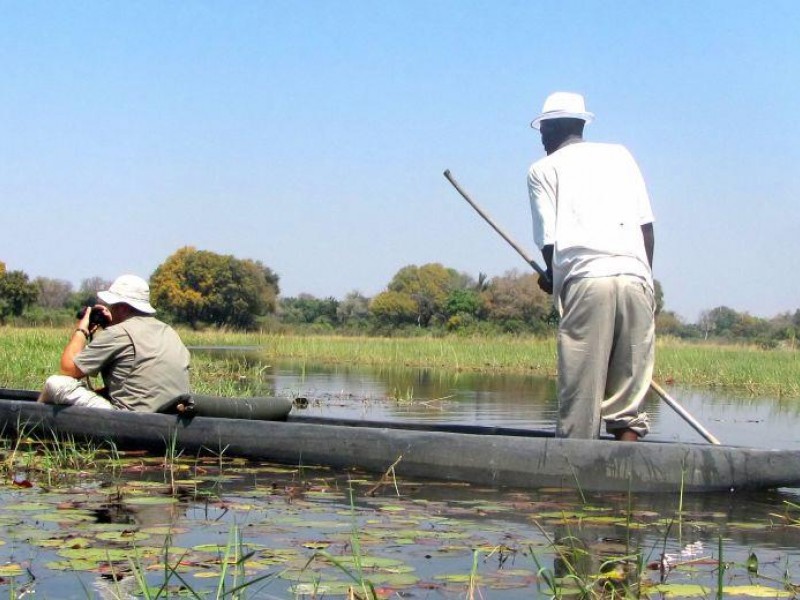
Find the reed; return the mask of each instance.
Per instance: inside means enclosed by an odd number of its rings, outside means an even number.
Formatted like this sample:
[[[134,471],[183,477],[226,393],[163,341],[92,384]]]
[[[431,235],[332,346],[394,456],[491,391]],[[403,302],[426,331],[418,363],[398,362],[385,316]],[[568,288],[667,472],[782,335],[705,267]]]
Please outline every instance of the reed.
[[[554,338],[529,338],[505,336],[384,338],[333,336],[293,336],[262,333],[239,333],[222,330],[186,331],[180,331],[186,345],[201,348],[231,346],[253,349],[260,361],[291,360],[299,362],[423,368],[462,372],[533,374],[544,377],[554,377],[556,372],[556,347]],[[784,397],[800,397],[800,361],[796,350],[787,348],[765,349],[755,346],[747,346],[692,343],[664,337],[657,344],[655,379],[664,382]],[[22,329],[0,326],[0,386],[38,388],[47,376],[56,370],[60,354],[69,334],[69,329]],[[196,392],[235,395],[240,393],[242,383],[252,378],[262,366],[254,366],[243,358],[193,353],[192,385]]]

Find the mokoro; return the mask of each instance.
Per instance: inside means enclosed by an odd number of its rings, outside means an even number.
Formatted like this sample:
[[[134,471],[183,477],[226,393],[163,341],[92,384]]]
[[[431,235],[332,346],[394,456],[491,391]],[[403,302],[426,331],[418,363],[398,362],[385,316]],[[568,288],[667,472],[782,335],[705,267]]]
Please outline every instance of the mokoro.
[[[295,465],[325,465],[337,468],[355,468],[382,475],[391,465],[399,477],[434,479],[513,488],[563,487],[597,491],[668,492],[708,492],[800,486],[800,451],[770,450],[720,445],[558,439],[551,432],[463,425],[441,425],[376,422],[305,417],[293,410],[282,420],[260,420],[162,414],[148,414],[46,405],[34,402],[36,392],[0,389],[0,428],[5,436],[17,432],[65,435],[111,441],[119,448],[138,448],[162,452],[173,439],[184,453],[212,452]]]

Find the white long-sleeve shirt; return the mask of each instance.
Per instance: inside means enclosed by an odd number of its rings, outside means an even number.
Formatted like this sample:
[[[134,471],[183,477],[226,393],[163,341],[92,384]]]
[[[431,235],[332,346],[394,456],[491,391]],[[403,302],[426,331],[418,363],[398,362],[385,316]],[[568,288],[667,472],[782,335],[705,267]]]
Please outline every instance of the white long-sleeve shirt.
[[[553,244],[553,294],[557,303],[563,284],[575,277],[600,277],[626,274],[641,277],[652,288],[652,275],[645,249],[641,226],[654,220],[646,187],[640,170],[631,154],[623,145],[580,142],[570,144],[535,162],[529,169],[528,184],[533,220],[534,239],[538,248]]]

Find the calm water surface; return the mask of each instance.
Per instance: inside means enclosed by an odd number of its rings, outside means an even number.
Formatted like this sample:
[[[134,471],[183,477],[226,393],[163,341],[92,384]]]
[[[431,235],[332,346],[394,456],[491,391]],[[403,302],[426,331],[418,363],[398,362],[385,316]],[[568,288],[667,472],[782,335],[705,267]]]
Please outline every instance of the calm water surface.
[[[557,406],[555,380],[524,375],[458,374],[422,369],[382,369],[345,366],[276,363],[264,370],[260,384],[262,393],[306,397],[309,401],[307,414],[378,420],[414,420],[521,427],[554,430]],[[665,386],[669,394],[723,443],[761,448],[800,449],[800,400],[753,396],[735,392],[701,390],[684,387]],[[651,440],[702,442],[703,438],[697,433],[652,391],[645,405],[651,419]],[[260,360],[257,353],[250,351],[241,354],[256,363]]]

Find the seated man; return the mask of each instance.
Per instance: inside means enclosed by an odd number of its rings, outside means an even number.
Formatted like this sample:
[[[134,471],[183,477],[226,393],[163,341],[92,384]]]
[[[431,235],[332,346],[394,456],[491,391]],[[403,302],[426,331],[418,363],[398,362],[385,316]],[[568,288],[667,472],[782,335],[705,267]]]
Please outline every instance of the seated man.
[[[103,329],[90,322],[90,310],[85,311],[64,350],[60,361],[61,375],[49,376],[38,402],[74,405],[105,409],[117,409],[147,412],[158,412],[179,396],[189,392],[189,352],[173,329],[153,316],[156,311],[149,302],[149,287],[146,281],[134,275],[123,275],[116,279],[109,289],[98,293],[98,298],[108,306],[96,305],[93,311],[101,311],[109,325]],[[82,379],[100,373],[105,387],[97,391],[92,390]]]

